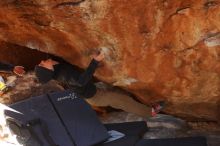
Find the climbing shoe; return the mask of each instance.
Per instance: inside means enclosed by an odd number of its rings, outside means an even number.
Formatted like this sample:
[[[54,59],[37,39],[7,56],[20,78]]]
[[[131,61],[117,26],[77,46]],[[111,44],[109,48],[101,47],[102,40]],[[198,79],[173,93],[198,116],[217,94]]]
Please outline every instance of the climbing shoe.
[[[152,117],[158,116],[156,115],[164,108],[165,104],[165,102],[164,101],[160,101],[155,103],[152,105],[152,108],[151,113]]]

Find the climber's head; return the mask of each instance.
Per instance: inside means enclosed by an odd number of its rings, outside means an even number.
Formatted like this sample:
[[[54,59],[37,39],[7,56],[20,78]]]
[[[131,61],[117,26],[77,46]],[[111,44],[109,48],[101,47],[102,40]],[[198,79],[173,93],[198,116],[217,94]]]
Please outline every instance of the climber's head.
[[[54,72],[54,67],[52,67],[56,64],[57,64],[59,63],[51,59],[46,59],[48,60],[42,60],[39,64],[35,66],[35,73],[38,79],[41,83],[45,83],[49,81],[53,78]]]

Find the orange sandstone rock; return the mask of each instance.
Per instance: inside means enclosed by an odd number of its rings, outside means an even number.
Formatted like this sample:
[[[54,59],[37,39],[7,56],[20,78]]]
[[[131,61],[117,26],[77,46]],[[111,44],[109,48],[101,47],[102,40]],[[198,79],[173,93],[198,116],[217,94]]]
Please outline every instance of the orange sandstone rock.
[[[70,1],[66,0],[56,0],[52,1],[44,0],[5,0],[0,2],[0,40],[33,49],[57,55],[72,63],[84,68],[86,67],[90,60],[90,54],[97,48],[103,47],[106,57],[103,67],[97,70],[95,76],[101,80],[123,88],[131,92],[139,98],[142,102],[147,104],[157,100],[166,100],[168,104],[166,112],[172,114],[192,119],[193,118],[211,120],[218,120],[220,106],[220,1],[216,0],[207,2],[203,0],[165,0],[161,1],[151,0],[77,0]]]

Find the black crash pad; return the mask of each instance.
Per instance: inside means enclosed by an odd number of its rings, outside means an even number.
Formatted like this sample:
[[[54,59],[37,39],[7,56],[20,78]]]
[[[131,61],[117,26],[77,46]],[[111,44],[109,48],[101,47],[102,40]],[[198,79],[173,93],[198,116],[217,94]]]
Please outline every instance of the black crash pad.
[[[115,130],[124,134],[125,134],[125,137],[123,137],[114,141],[106,143],[104,143],[96,146],[134,146],[137,141],[140,140],[141,137],[148,129],[146,122],[142,121],[137,121],[135,122],[131,122],[119,123],[105,124],[105,128],[106,127],[108,131],[113,130]]]
[[[51,136],[57,145],[63,146],[66,145],[70,146],[74,146],[61,122],[54,109],[47,97],[48,96],[39,96],[37,97],[31,98],[11,105],[10,107],[22,113],[23,114],[19,114],[14,112],[9,111],[5,111],[5,114],[7,118],[12,118],[22,123],[25,123],[34,119],[39,118],[45,122],[48,126],[48,132],[49,130]],[[42,134],[39,130],[39,127],[34,127],[35,130],[41,138]],[[46,142],[44,138],[40,139],[44,142],[43,146],[48,146],[50,145]]]
[[[139,136],[126,136],[124,137],[119,139],[108,143],[103,143],[95,146],[134,146],[137,141],[141,139],[140,138]]]
[[[49,94],[49,98],[50,98],[58,114],[62,120],[68,132],[71,136],[75,142],[77,146],[87,146],[96,144],[105,141],[109,136],[106,129],[103,125],[99,120],[95,112],[86,101],[81,98],[78,98],[74,93],[69,91],[69,92],[62,93],[64,92],[58,92]]]
[[[147,125],[145,121],[134,121],[136,122],[131,122],[117,123],[105,124],[105,126],[109,132],[109,130],[114,130],[118,131],[127,135],[133,135],[142,136],[148,129]]]
[[[177,138],[161,139],[144,139],[139,141],[135,146],[207,146],[206,138],[204,137],[186,137],[184,138]]]
[[[109,136],[105,127],[99,120],[96,114],[87,102],[85,102],[83,98],[78,98],[73,92],[69,91],[65,91],[63,92],[56,92],[49,94],[37,97],[32,97],[28,99],[18,103],[10,105],[10,107],[24,114],[23,115],[19,114],[9,111],[5,111],[5,115],[12,118],[24,123],[31,120],[36,119],[40,119],[46,123],[50,135],[56,144],[60,146],[75,146],[73,145],[82,146],[90,146],[105,141]],[[45,142],[42,146],[49,146],[49,145],[40,132],[39,126],[34,127],[38,134]]]

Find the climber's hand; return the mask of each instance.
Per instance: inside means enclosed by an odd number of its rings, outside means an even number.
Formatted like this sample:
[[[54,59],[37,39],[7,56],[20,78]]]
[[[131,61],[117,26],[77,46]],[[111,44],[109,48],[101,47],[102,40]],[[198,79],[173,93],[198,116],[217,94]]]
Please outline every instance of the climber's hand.
[[[24,67],[22,66],[15,66],[13,70],[14,73],[19,76],[23,76],[23,75],[25,72]]]
[[[105,58],[105,56],[103,52],[99,52],[98,54],[94,55],[94,57],[93,57],[95,60],[100,62],[101,61]]]

